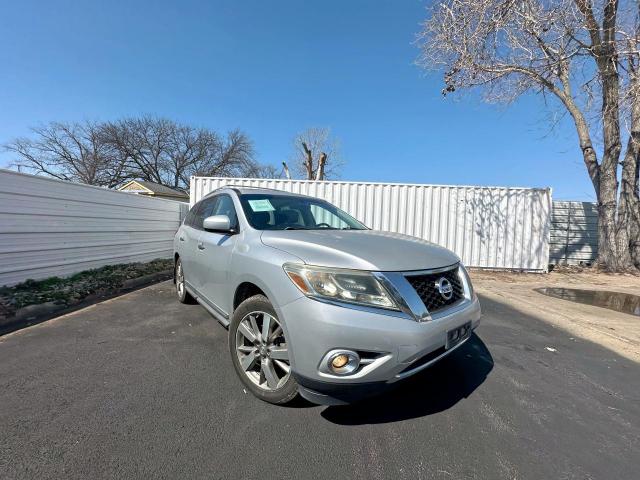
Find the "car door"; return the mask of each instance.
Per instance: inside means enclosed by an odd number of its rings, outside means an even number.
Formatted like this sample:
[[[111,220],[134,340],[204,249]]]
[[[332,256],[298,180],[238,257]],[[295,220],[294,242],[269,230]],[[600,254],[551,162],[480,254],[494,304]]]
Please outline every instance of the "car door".
[[[204,219],[212,215],[216,204],[218,200],[218,196],[208,197],[200,201],[199,207],[196,211],[193,221],[192,232],[193,234],[189,240],[189,251],[193,253],[191,264],[190,278],[188,280],[190,284],[196,291],[199,297],[204,294],[202,289],[204,280],[207,274],[206,258],[202,254],[204,248],[202,243],[202,239],[205,233],[203,226]]]
[[[178,250],[181,260],[186,283],[193,289],[195,287],[197,274],[196,267],[197,246],[202,230],[197,228],[197,213],[203,204],[199,202],[191,208],[187,215],[183,224],[179,230],[179,245]]]
[[[233,252],[238,236],[227,233],[203,231],[199,244],[199,264],[202,274],[201,292],[211,306],[225,314],[229,313],[231,305],[229,286],[229,271]],[[221,194],[216,197],[216,202],[208,215],[227,215],[231,221],[231,226],[237,230],[238,226],[237,216],[233,200],[229,194]]]

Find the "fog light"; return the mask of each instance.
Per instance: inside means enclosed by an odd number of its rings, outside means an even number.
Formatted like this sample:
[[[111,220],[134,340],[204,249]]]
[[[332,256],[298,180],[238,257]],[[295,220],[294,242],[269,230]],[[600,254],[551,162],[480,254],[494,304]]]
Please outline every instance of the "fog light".
[[[355,372],[360,365],[360,360],[359,356],[356,352],[345,350],[340,350],[336,351],[334,350],[328,354],[327,363],[326,362],[329,372],[338,375],[348,375]]]
[[[332,363],[332,367],[333,367],[337,369],[343,368],[348,362],[349,361],[349,357],[345,354],[339,354],[338,356],[334,357],[331,363]]]

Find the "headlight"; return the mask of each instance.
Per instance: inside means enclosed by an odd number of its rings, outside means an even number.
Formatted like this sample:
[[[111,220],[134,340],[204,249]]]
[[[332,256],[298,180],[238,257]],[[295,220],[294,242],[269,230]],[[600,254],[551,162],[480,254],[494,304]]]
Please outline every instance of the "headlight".
[[[460,261],[459,268],[459,272],[464,288],[465,292],[465,296],[469,299],[474,299],[474,292],[471,280],[467,270]]]
[[[307,296],[343,302],[389,309],[398,310],[397,305],[385,289],[371,273],[362,271],[330,268],[295,264],[285,264],[283,268],[294,284]]]

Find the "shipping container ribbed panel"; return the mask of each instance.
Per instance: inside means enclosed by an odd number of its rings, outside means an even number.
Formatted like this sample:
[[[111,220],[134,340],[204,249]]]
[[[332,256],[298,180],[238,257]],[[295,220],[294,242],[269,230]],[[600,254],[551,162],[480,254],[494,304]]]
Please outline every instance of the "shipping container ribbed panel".
[[[565,265],[590,265],[595,262],[598,252],[598,210],[597,203],[572,201],[557,201],[553,203],[550,232],[550,263]]]
[[[191,177],[190,202],[191,206],[205,195],[222,186],[231,185],[269,188],[308,195],[324,199],[344,210],[369,227],[377,230],[397,232],[421,238],[446,247],[458,254],[466,266],[482,268],[513,269],[528,271],[547,271],[549,260],[549,232],[551,205],[551,189],[460,186],[360,182],[206,177]]]
[[[168,200],[151,198],[133,194],[0,169],[0,285],[12,285],[28,279],[41,279],[53,276],[64,276],[109,264],[149,261],[158,258],[171,258],[173,251],[173,238],[181,220],[188,209],[188,204]]]

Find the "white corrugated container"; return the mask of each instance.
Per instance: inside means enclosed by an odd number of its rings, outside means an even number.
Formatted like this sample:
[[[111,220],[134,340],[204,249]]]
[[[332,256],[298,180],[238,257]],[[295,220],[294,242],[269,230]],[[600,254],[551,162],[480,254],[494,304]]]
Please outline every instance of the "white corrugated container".
[[[150,198],[138,195],[0,169],[0,285],[11,285],[29,279],[41,279],[53,276],[64,276],[84,270],[110,264],[146,261],[158,258],[170,258],[173,253],[173,237],[187,208],[186,203]]]
[[[358,182],[228,178],[214,177],[191,177],[190,202],[191,206],[208,193],[225,185],[248,186],[277,189],[322,198],[344,210],[369,227],[378,230],[397,232],[419,237],[444,246],[456,252],[467,266],[484,268],[515,269],[529,271],[547,271],[549,260],[549,232],[551,205],[551,189],[405,184]]]

